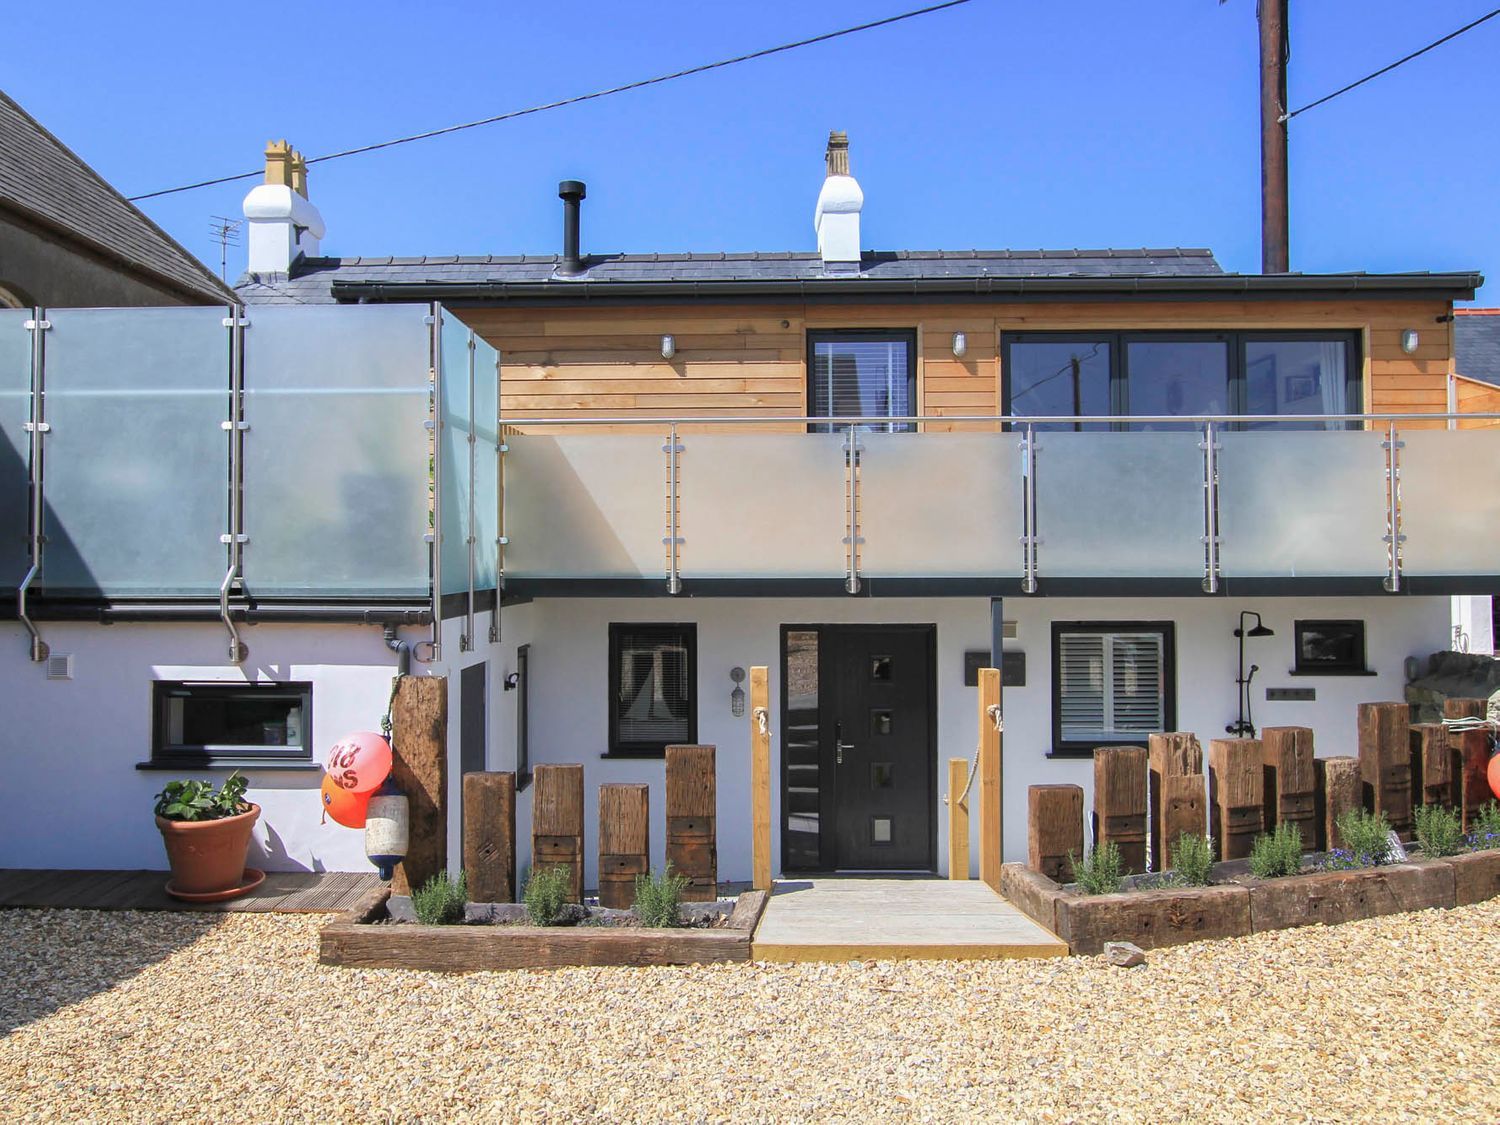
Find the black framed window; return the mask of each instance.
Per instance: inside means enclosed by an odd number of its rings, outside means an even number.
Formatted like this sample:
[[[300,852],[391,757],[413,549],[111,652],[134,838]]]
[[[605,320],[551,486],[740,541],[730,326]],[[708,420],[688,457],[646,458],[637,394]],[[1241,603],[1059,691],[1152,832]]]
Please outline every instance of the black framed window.
[[[1169,622],[1054,622],[1052,628],[1053,756],[1088,757],[1097,746],[1141,743],[1151,733],[1176,729],[1174,626]]]
[[[1248,331],[1191,333],[1149,332],[1053,333],[1041,332],[1006,333],[1001,340],[1004,366],[1003,407],[1005,414],[1022,417],[1104,415],[1121,418],[1114,429],[1187,429],[1192,423],[1128,422],[1130,416],[1278,415],[1278,421],[1239,424],[1242,428],[1341,429],[1358,423],[1294,421],[1299,414],[1358,414],[1364,409],[1357,336],[1352,332],[1300,332]],[[1101,429],[1107,426],[1063,423],[1040,427],[1044,429]]]
[[[609,625],[610,702],[609,756],[662,757],[669,744],[694,744],[697,740],[696,626],[691,624],[627,624]]]
[[[916,332],[909,330],[849,330],[808,332],[809,415],[815,417],[908,417],[916,415]],[[912,432],[917,427],[912,423],[870,423],[866,428],[889,432]],[[811,424],[810,429],[816,433],[842,428],[829,424]]]
[[[518,792],[530,785],[533,777],[529,749],[529,644],[523,644],[517,648],[515,673],[516,707],[516,783]]]
[[[1365,622],[1361,620],[1297,620],[1294,625],[1295,663],[1293,675],[1371,675],[1367,667]]]
[[[153,685],[154,724],[151,764],[187,767],[240,764],[304,762],[312,759],[311,721],[312,691],[311,683],[241,683],[156,681]]]

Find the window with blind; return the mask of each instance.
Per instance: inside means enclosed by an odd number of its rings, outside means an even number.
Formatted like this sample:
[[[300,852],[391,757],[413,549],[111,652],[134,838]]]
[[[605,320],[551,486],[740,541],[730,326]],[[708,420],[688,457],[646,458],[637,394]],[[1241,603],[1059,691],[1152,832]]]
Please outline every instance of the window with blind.
[[[809,416],[887,418],[908,417],[916,414],[915,333],[911,331],[852,331],[808,333]],[[872,422],[860,427],[885,432],[911,432],[916,428],[914,423]],[[814,423],[809,428],[815,432],[827,432],[842,426]]]
[[[695,743],[697,739],[696,684],[696,627],[690,624],[628,624],[609,626],[610,706],[609,754],[619,756],[663,756],[666,745]]]
[[[1054,754],[1088,756],[1096,746],[1117,743],[1142,743],[1150,733],[1175,729],[1173,634],[1171,623],[1110,622],[1053,624],[1053,695]]]

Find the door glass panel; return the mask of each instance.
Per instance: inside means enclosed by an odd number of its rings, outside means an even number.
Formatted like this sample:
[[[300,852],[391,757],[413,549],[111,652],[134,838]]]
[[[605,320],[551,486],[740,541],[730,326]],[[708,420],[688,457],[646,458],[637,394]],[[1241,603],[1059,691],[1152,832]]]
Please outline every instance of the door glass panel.
[[[876,656],[871,658],[871,680],[878,682],[886,682],[892,680],[892,659],[888,656]]]
[[[874,817],[872,821],[872,843],[877,844],[888,844],[892,842],[893,836],[893,819],[888,817]]]
[[[1130,414],[1136,416],[1166,415],[1188,417],[1228,413],[1228,344],[1224,341],[1132,341],[1126,345],[1127,379]],[[1197,429],[1193,423],[1143,422],[1131,424],[1134,430]]]
[[[885,736],[893,733],[893,712],[888,709],[879,709],[871,711],[870,734],[878,736]]]
[[[1010,415],[1025,417],[1106,415],[1111,413],[1110,388],[1111,346],[1108,340],[1019,341],[1010,346],[1005,377],[1011,390]],[[1084,425],[1060,423],[1037,428],[1046,430],[1069,429],[1108,429],[1108,423]]]
[[[1256,415],[1340,414],[1349,412],[1347,342],[1339,339],[1325,340],[1249,340],[1245,344],[1246,411]],[[1339,429],[1349,427],[1353,423],[1315,422],[1277,422],[1245,423],[1247,429]]]
[[[888,789],[893,787],[894,769],[893,763],[885,762],[876,762],[871,764],[871,786],[875,789]]]
[[[787,811],[784,864],[791,869],[809,869],[821,866],[820,802],[821,798],[818,669],[819,635],[815,629],[787,632],[783,674],[787,713],[783,745],[785,764],[785,802]]]

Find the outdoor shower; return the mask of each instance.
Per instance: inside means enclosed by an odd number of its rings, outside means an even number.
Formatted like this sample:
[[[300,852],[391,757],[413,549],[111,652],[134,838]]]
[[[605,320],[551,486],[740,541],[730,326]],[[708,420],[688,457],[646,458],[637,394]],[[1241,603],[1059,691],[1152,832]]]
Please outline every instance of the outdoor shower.
[[[1252,611],[1240,611],[1239,626],[1233,632],[1238,641],[1238,675],[1236,680],[1239,696],[1239,713],[1236,721],[1226,726],[1226,732],[1236,737],[1255,737],[1250,697],[1250,687],[1259,666],[1252,663],[1247,674],[1245,666],[1245,637],[1274,637],[1274,631],[1263,625],[1260,613]],[[1255,618],[1255,626],[1246,630],[1246,618]]]

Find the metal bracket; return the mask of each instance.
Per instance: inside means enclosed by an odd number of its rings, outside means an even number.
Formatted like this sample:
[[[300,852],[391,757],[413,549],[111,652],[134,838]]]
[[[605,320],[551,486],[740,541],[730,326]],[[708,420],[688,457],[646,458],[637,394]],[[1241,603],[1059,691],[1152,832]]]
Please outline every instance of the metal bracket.
[[[230,534],[226,533],[219,536],[219,541],[224,544],[244,544],[249,542],[248,535],[242,533]]]
[[[242,317],[226,317],[221,320],[222,326],[228,328],[235,328],[237,327],[246,328],[250,326],[250,322],[248,318]]]
[[[28,319],[23,322],[23,327],[27,330],[35,331],[40,330],[44,331],[52,328],[50,321],[43,319]]]
[[[23,424],[23,429],[27,432],[50,433],[52,428],[48,422],[35,423],[28,421]]]
[[[220,423],[220,428],[225,431],[230,432],[247,432],[250,428],[250,424],[242,420],[225,420]]]
[[[509,452],[509,446],[505,442],[501,442],[496,445],[496,452],[503,454]]]

